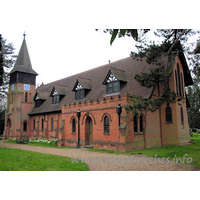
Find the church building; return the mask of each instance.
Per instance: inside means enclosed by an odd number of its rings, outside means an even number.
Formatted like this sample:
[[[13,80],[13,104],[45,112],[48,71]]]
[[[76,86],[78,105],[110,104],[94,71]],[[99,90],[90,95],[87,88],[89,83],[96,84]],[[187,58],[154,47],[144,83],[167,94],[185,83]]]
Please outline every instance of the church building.
[[[157,147],[165,145],[177,144],[186,144],[190,142],[190,138],[187,111],[188,102],[185,92],[185,87],[193,84],[192,80],[184,54],[180,50],[174,57],[169,71],[168,69],[168,81],[170,89],[177,94],[177,98],[183,97],[181,101],[168,105],[162,105],[159,109],[154,112],[148,111],[143,112],[139,115],[132,116],[131,112],[126,112],[125,107],[132,103],[130,95],[140,98],[152,99],[158,97],[159,93],[164,87],[164,83],[159,83],[159,90],[157,86],[150,88],[141,86],[134,78],[135,73],[147,72],[156,65],[147,63],[144,58],[134,59],[130,57],[111,63],[47,84],[36,87],[36,77],[38,74],[33,70],[27,47],[25,36],[14,67],[10,73],[10,82],[7,100],[7,108],[5,114],[5,121],[4,138],[12,139],[21,137],[38,138],[58,139],[58,146],[85,147],[89,147],[119,151],[131,151],[135,149],[140,149]]]

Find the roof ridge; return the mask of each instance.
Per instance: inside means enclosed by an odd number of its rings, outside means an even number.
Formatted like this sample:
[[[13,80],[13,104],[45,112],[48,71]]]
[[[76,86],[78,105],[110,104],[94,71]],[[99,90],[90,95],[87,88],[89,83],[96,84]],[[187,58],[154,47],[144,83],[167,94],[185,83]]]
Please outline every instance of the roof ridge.
[[[111,63],[105,64],[91,69],[81,72],[77,74],[74,74],[58,80],[42,85],[44,86],[55,83],[55,82],[65,80],[67,78],[69,78],[80,75],[84,73],[92,71],[97,69],[102,68],[106,66],[114,64],[123,60],[130,59],[133,57],[127,57],[113,62]]]

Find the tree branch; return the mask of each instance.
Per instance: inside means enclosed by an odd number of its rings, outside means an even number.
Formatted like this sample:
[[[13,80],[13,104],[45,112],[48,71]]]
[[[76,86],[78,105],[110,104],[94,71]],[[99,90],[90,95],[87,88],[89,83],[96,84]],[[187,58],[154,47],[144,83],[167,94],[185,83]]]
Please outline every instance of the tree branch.
[[[187,30],[188,29],[184,29],[181,34],[180,34],[178,38],[177,37],[168,51],[167,54],[168,56],[170,54],[172,49],[175,45],[177,41],[181,38],[182,34],[183,36]]]

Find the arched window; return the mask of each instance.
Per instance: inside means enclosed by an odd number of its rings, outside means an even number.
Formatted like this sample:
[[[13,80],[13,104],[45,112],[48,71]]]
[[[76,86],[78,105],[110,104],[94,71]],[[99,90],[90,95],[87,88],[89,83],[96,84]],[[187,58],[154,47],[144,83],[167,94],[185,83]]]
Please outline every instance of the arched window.
[[[184,93],[183,82],[183,77],[181,72],[181,82],[182,94],[183,98],[184,97]]]
[[[165,110],[166,118],[166,123],[172,123],[172,112],[171,107],[167,106]]]
[[[35,128],[35,118],[33,121],[33,131]]]
[[[136,114],[134,117],[134,133],[137,133],[138,131],[138,116]]]
[[[178,82],[176,70],[175,69],[175,73],[176,85],[176,93],[178,97]]]
[[[108,116],[105,116],[104,119],[104,133],[109,134],[110,130],[109,132],[109,120]]]
[[[44,128],[44,119],[42,118],[41,126],[41,130],[45,129]]]
[[[143,117],[144,116],[140,115],[140,132],[143,132]]]
[[[23,131],[27,131],[27,122],[25,121],[23,125]]]
[[[184,117],[183,112],[183,108],[181,106],[180,110],[181,116],[181,123],[184,124]]]
[[[72,133],[76,133],[76,122],[74,117],[72,120]]]
[[[25,102],[28,102],[28,93],[26,91],[25,96]]]
[[[178,63],[177,62],[177,66],[178,80],[178,84],[179,92],[179,96],[182,96],[181,89],[181,85],[180,72],[180,68]]]
[[[51,118],[51,131],[53,131],[53,118]]]

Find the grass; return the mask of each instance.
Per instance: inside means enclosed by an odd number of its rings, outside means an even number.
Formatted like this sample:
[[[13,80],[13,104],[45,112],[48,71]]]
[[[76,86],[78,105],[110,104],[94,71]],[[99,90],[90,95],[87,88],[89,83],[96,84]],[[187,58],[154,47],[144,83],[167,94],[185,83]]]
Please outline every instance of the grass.
[[[47,147],[55,148],[66,149],[75,149],[73,147],[59,146],[57,146],[57,145],[53,143],[54,144],[50,143],[51,144],[45,143],[30,143],[30,142],[24,145],[38,146]],[[16,141],[10,140],[6,141],[3,142],[8,143],[16,144]]]
[[[72,162],[71,158],[54,155],[34,152],[16,149],[13,149],[0,147],[0,171],[88,171],[89,169],[88,165],[84,163],[78,162],[80,163],[72,163]]]
[[[147,155],[150,157],[155,157],[156,154],[158,158],[159,157],[164,157],[172,159],[174,159],[181,158],[183,161],[183,156],[188,159],[190,157],[192,158],[192,162],[189,164],[191,164],[200,168],[200,138],[191,137],[191,141],[195,143],[194,144],[184,145],[172,145],[164,146],[156,148],[152,148],[148,149],[138,150],[130,152],[118,152],[100,149],[88,149],[88,151],[100,152],[104,153],[119,154],[124,154],[128,155],[137,154]],[[184,163],[188,163],[186,159]],[[187,153],[187,157],[186,155]]]

